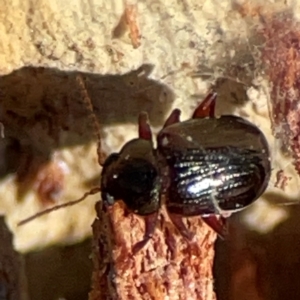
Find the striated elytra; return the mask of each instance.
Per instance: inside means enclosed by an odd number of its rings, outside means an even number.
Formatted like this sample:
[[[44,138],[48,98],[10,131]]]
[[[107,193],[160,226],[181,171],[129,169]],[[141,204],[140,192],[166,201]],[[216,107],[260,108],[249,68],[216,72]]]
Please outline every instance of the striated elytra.
[[[139,251],[151,237],[155,227],[162,196],[166,199],[166,205],[170,218],[183,236],[190,240],[194,235],[187,230],[181,218],[198,215],[221,236],[225,235],[224,223],[217,216],[227,216],[246,207],[255,201],[265,190],[268,184],[271,172],[269,151],[267,142],[262,132],[253,124],[239,117],[228,115],[215,118],[214,113],[216,93],[209,93],[202,103],[198,106],[190,120],[179,122],[180,110],[174,110],[157,136],[157,149],[153,147],[151,130],[147,122],[147,117],[146,113],[141,113],[139,119],[139,138],[127,142],[119,153],[114,153],[108,157],[103,167],[101,179],[101,189],[103,205],[113,205],[115,201],[123,200],[129,211],[145,217],[146,226],[144,239],[134,246],[133,253]]]

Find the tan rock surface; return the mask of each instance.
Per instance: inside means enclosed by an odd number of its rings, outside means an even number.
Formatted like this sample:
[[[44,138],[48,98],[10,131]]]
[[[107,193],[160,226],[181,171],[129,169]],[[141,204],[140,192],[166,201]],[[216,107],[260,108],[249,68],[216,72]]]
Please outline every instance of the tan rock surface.
[[[5,1],[1,3],[0,22],[0,74],[0,95],[1,99],[0,120],[4,125],[5,138],[0,141],[2,155],[0,163],[3,167],[0,189],[0,212],[7,214],[8,224],[15,234],[15,247],[22,252],[52,244],[78,241],[91,234],[91,225],[95,216],[94,205],[99,196],[94,197],[77,206],[56,212],[18,228],[17,222],[53,203],[60,203],[78,198],[87,190],[99,182],[100,168],[97,164],[96,150],[93,137],[93,126],[87,117],[85,105],[81,102],[74,78],[79,71],[89,80],[88,88],[102,128],[103,148],[106,152],[116,151],[129,139],[136,136],[136,115],[141,110],[148,110],[151,123],[157,130],[172,107],[179,107],[183,110],[182,119],[188,118],[196,105],[216,78],[224,76],[217,86],[220,101],[216,110],[220,113],[232,113],[244,116],[259,126],[266,134],[272,149],[274,172],[266,198],[278,195],[279,200],[298,200],[299,180],[291,163],[291,158],[283,156],[271,133],[268,111],[268,83],[248,65],[255,60],[257,54],[249,42],[252,26],[259,22],[255,9],[255,3],[238,6],[229,1],[167,1],[155,1],[127,2],[128,11],[123,1],[15,1]],[[244,217],[248,225],[261,232],[267,232],[288,216],[284,207],[273,208],[263,199],[255,204]],[[276,172],[281,169],[292,178],[284,191],[274,187]],[[287,1],[264,2],[264,10],[281,11],[291,6]],[[13,166],[21,166],[17,183],[15,174],[8,171]],[[22,152],[10,150],[11,144],[17,143]],[[236,105],[246,99],[246,93],[250,100],[244,105]],[[227,66],[235,64],[242,68],[233,70]],[[200,77],[190,75],[199,70]],[[9,156],[4,152],[9,148]],[[297,4],[293,9],[297,13]],[[48,165],[50,159],[54,165]]]

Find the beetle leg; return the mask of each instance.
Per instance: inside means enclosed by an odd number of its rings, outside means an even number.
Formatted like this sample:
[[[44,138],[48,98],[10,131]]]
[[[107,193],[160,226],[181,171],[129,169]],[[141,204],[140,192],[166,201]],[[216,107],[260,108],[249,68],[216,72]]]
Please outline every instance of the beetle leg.
[[[192,117],[193,119],[197,118],[214,117],[215,108],[215,104],[217,96],[217,93],[215,92],[210,92],[205,98],[199,105],[195,110]]]
[[[194,234],[189,231],[183,221],[183,219],[181,215],[168,212],[168,214],[172,222],[176,228],[177,228],[181,235],[189,241],[193,240]]]
[[[134,255],[142,249],[148,242],[152,237],[157,223],[158,213],[159,212],[155,212],[155,213],[148,215],[144,217],[145,223],[145,232],[143,240],[140,241],[135,244],[132,249],[132,254]]]
[[[138,123],[139,138],[152,141],[152,132],[150,126],[148,122],[148,114],[145,112],[141,112],[139,116]]]
[[[216,215],[212,215],[204,217],[202,215],[202,220],[210,227],[223,239],[225,239],[227,232],[226,219],[222,217],[222,216],[218,218]]]
[[[178,109],[174,109],[171,113],[170,115],[165,122],[163,128],[167,127],[173,124],[181,122],[180,121],[180,117],[181,111]]]

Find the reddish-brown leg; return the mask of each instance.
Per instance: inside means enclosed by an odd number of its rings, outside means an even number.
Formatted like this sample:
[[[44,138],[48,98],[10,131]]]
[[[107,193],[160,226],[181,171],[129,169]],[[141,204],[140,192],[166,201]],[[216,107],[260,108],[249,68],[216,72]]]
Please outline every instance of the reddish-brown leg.
[[[197,118],[214,117],[215,109],[215,102],[217,97],[217,93],[215,92],[210,92],[194,111],[192,118]]]
[[[209,215],[211,216],[203,217],[202,216],[203,221],[210,227],[223,239],[225,239],[227,232],[226,219],[222,217],[219,217],[215,215]]]
[[[132,249],[132,254],[134,255],[142,249],[148,242],[152,237],[157,223],[158,213],[159,212],[155,212],[154,214],[148,215],[144,217],[145,225],[145,232],[143,240],[142,240],[134,245]],[[143,112],[141,112],[139,116],[138,123],[139,138],[147,140],[152,141],[152,132],[150,126],[148,122],[148,117],[147,113]]]
[[[138,123],[139,138],[152,141],[152,132],[150,126],[148,122],[148,116],[146,112],[141,112],[139,116]]]
[[[142,240],[134,245],[132,249],[132,254],[134,255],[142,249],[148,242],[152,237],[157,223],[158,213],[159,212],[155,212],[154,214],[148,215],[144,217],[145,223],[145,232],[143,240]]]
[[[180,121],[180,117],[181,111],[178,109],[174,109],[171,113],[170,115],[165,122],[163,128],[164,128],[173,124],[181,122]]]
[[[195,110],[193,115],[192,118],[197,118],[214,117],[215,109],[215,104],[217,96],[217,92],[210,92]],[[217,217],[216,215],[210,215],[212,216],[202,217],[203,221],[215,231],[220,237],[224,239],[227,233],[227,229],[225,223],[225,219],[221,217]]]
[[[168,212],[168,214],[172,222],[176,228],[177,228],[181,235],[189,241],[193,240],[194,234],[189,231],[183,221],[183,219],[181,215],[177,214],[175,214]]]

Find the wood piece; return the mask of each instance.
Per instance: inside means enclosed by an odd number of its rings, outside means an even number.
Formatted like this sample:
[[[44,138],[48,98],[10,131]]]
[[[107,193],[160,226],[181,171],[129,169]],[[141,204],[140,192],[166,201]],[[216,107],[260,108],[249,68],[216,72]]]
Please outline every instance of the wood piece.
[[[213,289],[213,280],[212,269],[214,254],[214,242],[217,236],[199,217],[187,218],[187,226],[195,235],[194,242],[188,243],[178,233],[170,221],[164,208],[162,209],[154,236],[143,249],[133,257],[131,253],[132,246],[143,238],[144,230],[144,222],[142,218],[133,214],[126,214],[123,202],[118,202],[107,212],[103,211],[100,201],[96,206],[97,218],[93,225],[94,243],[93,250],[94,270],[93,275],[92,290],[89,300],[112,299],[132,300],[139,299],[183,299],[212,300],[216,299]]]
[[[129,28],[129,35],[134,49],[137,49],[141,44],[141,36],[138,23],[137,20],[137,6],[136,4],[132,5],[126,4],[125,9],[125,19],[127,24]]]

